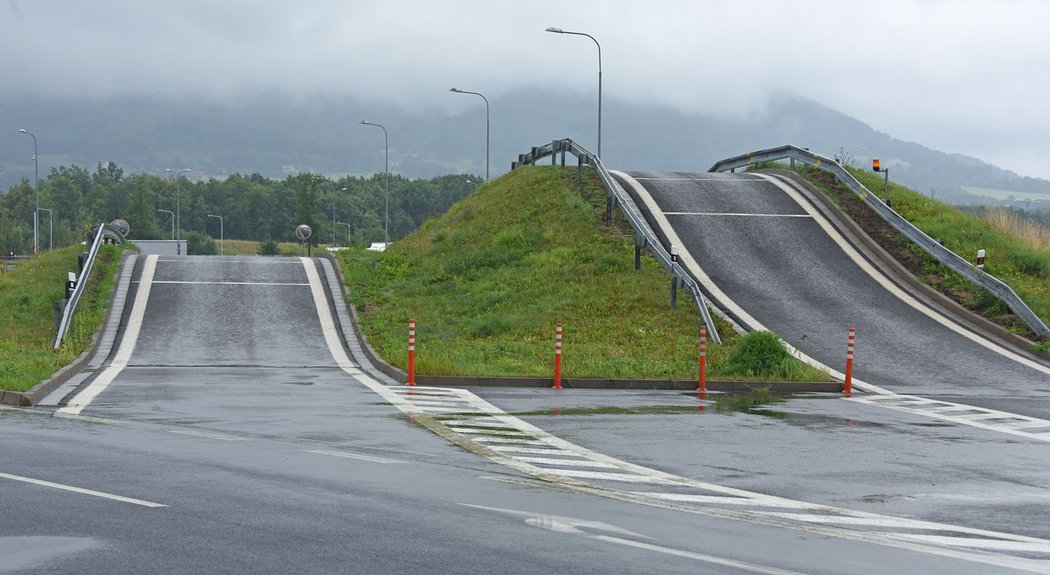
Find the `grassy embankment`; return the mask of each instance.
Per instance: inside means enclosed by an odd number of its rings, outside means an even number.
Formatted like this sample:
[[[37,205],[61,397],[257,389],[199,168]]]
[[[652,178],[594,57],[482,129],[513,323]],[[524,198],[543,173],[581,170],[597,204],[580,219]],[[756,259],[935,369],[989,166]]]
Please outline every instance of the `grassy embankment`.
[[[641,271],[634,271],[633,235],[621,221],[610,229],[602,224],[606,192],[593,182],[575,184],[575,170],[528,166],[487,184],[446,213],[380,254],[361,250],[340,253],[352,298],[361,313],[362,328],[371,343],[384,358],[404,369],[407,323],[410,318],[417,321],[417,373],[433,375],[550,376],[552,372],[555,323],[565,324],[563,367],[566,377],[696,379],[699,315],[684,291],[680,293],[678,310],[669,309],[670,280],[654,258],[645,255]],[[718,325],[726,345],[709,347],[709,378],[827,380],[827,376],[786,357],[774,360],[773,375],[749,375],[748,368],[729,368],[735,342],[742,340],[727,325]]]
[[[986,272],[1009,283],[1014,290],[1046,323],[1050,322],[1050,230],[1031,222],[1026,222],[997,210],[986,211],[983,217],[965,212],[890,181],[888,194],[884,192],[885,184],[881,175],[851,167],[850,172],[865,186],[879,197],[890,202],[894,210],[932,237],[943,241],[945,246],[965,258],[974,260],[979,249],[986,250]],[[917,277],[965,306],[1018,333],[1034,337],[1030,330],[1014,316],[1004,304],[960,275],[939,264],[909,241],[899,238],[895,247],[911,253],[916,261],[910,267]],[[851,213],[859,202],[845,199],[851,195],[827,173],[810,168],[799,172]],[[1045,341],[1040,347],[1048,348]]]
[[[91,278],[78,306],[65,341],[59,350],[53,350],[53,302],[64,297],[64,284],[68,271],[76,271],[76,257],[83,247],[73,246],[46,252],[37,259],[20,261],[12,271],[0,271],[0,390],[27,391],[79,356],[89,345],[93,334],[98,331],[109,303],[123,247],[106,246],[99,254]]]

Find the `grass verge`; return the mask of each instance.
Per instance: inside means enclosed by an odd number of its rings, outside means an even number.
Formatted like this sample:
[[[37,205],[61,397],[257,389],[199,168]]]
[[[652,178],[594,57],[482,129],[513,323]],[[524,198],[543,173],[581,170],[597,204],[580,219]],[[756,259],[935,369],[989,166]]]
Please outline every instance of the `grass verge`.
[[[106,245],[99,253],[90,280],[74,314],[67,337],[59,350],[53,350],[53,303],[64,297],[64,282],[68,271],[76,271],[76,259],[83,247],[73,246],[46,252],[37,259],[20,262],[13,270],[0,273],[0,383],[0,389],[25,392],[77,358],[90,344],[92,336],[100,327],[110,300],[123,247]]]
[[[602,224],[606,191],[593,179],[577,186],[574,171],[549,167],[524,167],[484,185],[464,201],[382,253],[358,250],[340,252],[352,299],[360,313],[362,330],[381,357],[404,369],[408,319],[417,320],[417,373],[430,375],[549,376],[553,371],[554,324],[565,324],[563,370],[564,376],[642,379],[690,379],[696,377],[699,315],[683,296],[676,311],[669,308],[669,278],[653,257],[643,257],[641,271],[634,270],[633,234],[621,223],[610,228]],[[727,379],[765,379],[729,370],[726,359],[737,335],[726,325],[718,325],[724,346],[709,346],[709,377]],[[826,374],[807,368],[791,371],[800,380],[827,380]]]

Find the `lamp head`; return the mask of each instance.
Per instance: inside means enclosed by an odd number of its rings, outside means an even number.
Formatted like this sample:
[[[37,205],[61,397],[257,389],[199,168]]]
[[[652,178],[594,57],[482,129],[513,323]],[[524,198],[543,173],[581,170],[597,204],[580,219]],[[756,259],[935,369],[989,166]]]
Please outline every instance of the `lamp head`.
[[[25,129],[20,129],[19,132],[21,133],[28,134],[27,130]]]
[[[557,33],[565,33],[562,29],[554,27],[549,27],[545,29],[546,32]]]

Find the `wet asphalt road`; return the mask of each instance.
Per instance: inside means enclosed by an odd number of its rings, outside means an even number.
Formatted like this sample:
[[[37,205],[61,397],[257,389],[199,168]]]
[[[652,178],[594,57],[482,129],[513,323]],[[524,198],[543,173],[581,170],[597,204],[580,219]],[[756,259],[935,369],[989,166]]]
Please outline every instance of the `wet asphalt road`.
[[[691,254],[716,285],[759,322],[808,355],[840,371],[844,369],[847,331],[852,327],[858,331],[853,377],[900,393],[945,398],[1046,419],[1050,417],[1050,376],[982,347],[915,310],[873,280],[819,226],[795,200],[773,184],[753,174],[672,173],[630,173],[648,191]]]
[[[989,564],[790,527],[727,518],[560,489],[457,447],[410,420],[337,366],[318,335],[320,323],[300,260],[189,258],[159,260],[137,343],[128,365],[78,418],[52,418],[49,410],[0,410],[0,573],[285,572],[726,573],[987,573]],[[516,390],[475,390],[500,407],[587,448],[638,464],[703,481],[821,503],[1047,538],[1044,464],[1049,445],[961,427],[925,427],[931,422],[840,399],[799,399],[779,408],[795,414],[787,418],[718,413],[689,394]],[[162,504],[158,509],[27,482],[12,477],[40,480]],[[610,406],[676,406],[648,415],[586,415],[587,410]],[[937,488],[930,477],[941,472],[955,479]],[[957,444],[974,448],[969,460]],[[995,572],[1020,572],[998,565]]]

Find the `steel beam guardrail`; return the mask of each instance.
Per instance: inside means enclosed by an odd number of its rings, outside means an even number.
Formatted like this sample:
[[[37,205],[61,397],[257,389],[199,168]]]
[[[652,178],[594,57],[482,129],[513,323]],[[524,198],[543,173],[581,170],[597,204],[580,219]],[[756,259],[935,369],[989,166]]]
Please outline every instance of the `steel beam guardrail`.
[[[835,160],[791,145],[752,152],[717,162],[707,171],[712,172],[734,171],[751,165],[788,159],[816,167],[832,174],[893,227],[944,265],[983,288],[1002,301],[1040,337],[1050,339],[1050,329],[1034,311],[1021,299],[1007,283],[978,269],[975,264],[953,252],[929,236],[904,218],[857,180]]]
[[[101,224],[97,230],[83,268],[77,280],[76,285],[63,310],[63,314],[52,347],[57,350],[61,345],[68,330],[77,304],[84,291],[92,270],[94,262],[98,252],[105,240],[110,240],[116,243],[121,243],[125,241],[124,232],[117,227],[110,224]]]
[[[520,155],[517,162],[512,163],[512,169],[522,165],[533,165],[547,157],[551,157],[552,165],[558,163],[558,154],[561,153],[561,165],[564,166],[566,152],[575,156],[581,173],[584,165],[593,168],[628,220],[664,269],[673,277],[678,279],[690,294],[708,328],[710,339],[716,344],[720,344],[721,340],[716,327],[712,320],[706,299],[697,282],[678,262],[673,261],[670,253],[664,247],[658,237],[638,210],[627,193],[609,173],[599,158],[572,140],[563,138],[540,147],[533,147],[529,153]]]

